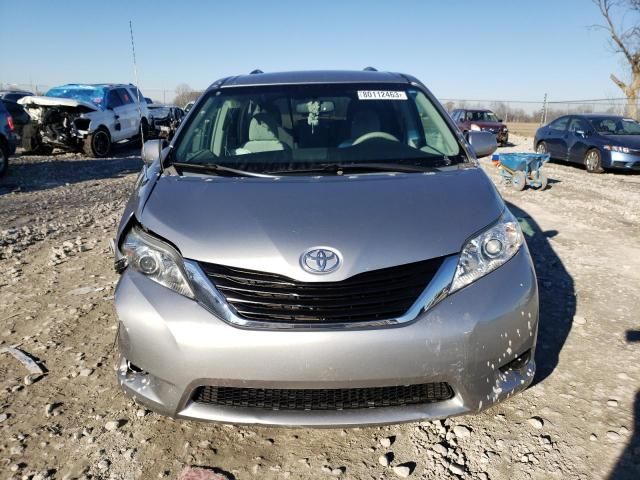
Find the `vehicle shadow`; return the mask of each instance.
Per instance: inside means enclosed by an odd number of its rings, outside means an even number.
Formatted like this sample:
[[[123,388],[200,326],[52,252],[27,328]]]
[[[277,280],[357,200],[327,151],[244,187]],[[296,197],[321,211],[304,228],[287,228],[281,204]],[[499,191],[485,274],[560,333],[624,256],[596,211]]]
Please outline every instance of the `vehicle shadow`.
[[[539,330],[535,358],[537,369],[532,385],[539,383],[548,377],[558,365],[560,352],[570,332],[576,310],[576,293],[573,279],[550,244],[549,239],[559,234],[557,230],[543,231],[529,214],[511,203],[507,202],[507,206],[518,219],[522,228],[535,265],[539,289]]]
[[[70,184],[116,177],[139,171],[143,165],[139,153],[139,148],[126,148],[120,147],[115,149],[113,155],[107,158],[95,159],[82,157],[81,155],[57,154],[42,156],[25,156],[11,157],[7,174],[0,179],[0,196],[11,192],[27,192],[44,190]]]
[[[640,390],[636,392],[633,408],[633,420],[631,438],[624,451],[619,458],[617,463],[611,473],[609,480],[634,480],[640,478]],[[640,330],[628,330],[626,333],[626,339],[627,343],[631,343],[640,342]]]

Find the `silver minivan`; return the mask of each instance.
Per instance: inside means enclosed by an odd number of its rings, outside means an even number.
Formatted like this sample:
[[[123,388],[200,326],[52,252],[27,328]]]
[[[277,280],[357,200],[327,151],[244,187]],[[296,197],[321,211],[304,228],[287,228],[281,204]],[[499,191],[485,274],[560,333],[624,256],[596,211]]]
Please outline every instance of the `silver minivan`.
[[[213,83],[189,112],[170,145],[154,139],[143,146],[144,165],[115,237],[116,267],[121,274],[115,295],[119,347],[118,382],[128,395],[153,410],[177,418],[253,424],[325,426],[407,422],[479,412],[527,387],[533,379],[538,316],[537,282],[531,258],[518,223],[475,158],[493,152],[496,138],[488,132],[472,132],[465,139],[424,84],[409,75],[369,70],[257,73],[225,78]]]

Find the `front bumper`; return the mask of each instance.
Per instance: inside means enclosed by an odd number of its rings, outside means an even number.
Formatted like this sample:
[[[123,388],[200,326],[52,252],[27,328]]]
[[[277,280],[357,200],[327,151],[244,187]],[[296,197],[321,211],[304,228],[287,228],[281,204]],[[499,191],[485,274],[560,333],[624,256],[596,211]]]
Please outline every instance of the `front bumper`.
[[[397,327],[341,331],[250,330],[234,327],[217,318],[196,303],[148,280],[131,269],[125,271],[116,289],[115,304],[120,322],[118,335],[121,358],[117,378],[125,393],[151,409],[171,417],[232,423],[327,427],[395,423],[441,418],[480,411],[527,387],[532,380],[535,367],[533,359],[538,324],[538,299],[536,278],[528,251],[525,245],[512,259],[499,269],[443,300],[411,323]],[[236,387],[312,389],[361,388],[425,383],[447,381],[454,391],[454,397],[441,402],[398,407],[324,411],[273,410],[256,408],[223,407],[193,402],[191,398],[196,388],[205,385]],[[527,350],[531,353],[529,362],[519,369],[504,372],[499,369]],[[127,368],[130,363],[142,370],[137,372]]]
[[[640,170],[640,153],[635,153],[609,152],[609,166],[605,162],[604,166],[610,168],[632,170]]]

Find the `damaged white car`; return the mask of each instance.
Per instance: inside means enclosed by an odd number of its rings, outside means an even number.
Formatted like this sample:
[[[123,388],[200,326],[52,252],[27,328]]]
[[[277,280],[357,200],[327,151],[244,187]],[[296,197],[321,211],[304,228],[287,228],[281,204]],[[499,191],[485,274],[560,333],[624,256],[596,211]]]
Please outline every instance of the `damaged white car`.
[[[145,138],[149,128],[147,104],[142,94],[134,85],[116,84],[68,84],[50,89],[44,96],[28,96],[17,101],[22,105],[31,117],[31,123],[25,128],[23,145],[27,145],[28,150],[44,153],[48,153],[54,148],[78,151],[83,151],[86,155],[94,157],[104,157],[109,154],[113,143],[131,140],[141,136]]]

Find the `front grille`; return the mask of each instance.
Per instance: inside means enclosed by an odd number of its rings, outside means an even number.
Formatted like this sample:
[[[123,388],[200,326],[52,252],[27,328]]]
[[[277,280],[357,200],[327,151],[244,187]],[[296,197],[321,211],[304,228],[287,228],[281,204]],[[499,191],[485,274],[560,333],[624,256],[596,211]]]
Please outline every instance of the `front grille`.
[[[339,389],[270,389],[203,386],[196,389],[192,398],[194,402],[212,405],[232,407],[255,408],[270,410],[300,410],[304,411],[323,410],[341,410],[403,406],[437,402],[447,400],[453,397],[453,392],[448,383],[441,382],[414,385],[383,387]]]
[[[321,323],[381,320],[399,317],[407,311],[426,287],[442,263],[442,257],[429,260],[361,273],[339,282],[301,282],[281,275],[210,264],[201,264],[205,273],[241,317],[252,320],[275,322],[296,322]]]

